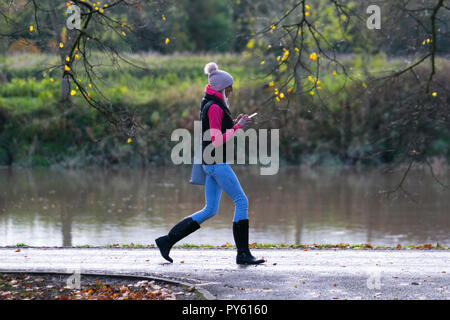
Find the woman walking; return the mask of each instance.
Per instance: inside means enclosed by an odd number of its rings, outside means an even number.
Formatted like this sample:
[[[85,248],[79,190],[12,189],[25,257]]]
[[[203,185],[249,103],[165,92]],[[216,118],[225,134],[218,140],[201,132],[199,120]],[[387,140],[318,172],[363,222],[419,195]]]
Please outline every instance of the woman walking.
[[[266,262],[262,259],[257,259],[251,254],[248,246],[249,236],[248,200],[234,172],[226,160],[226,142],[232,138],[237,130],[242,128],[251,121],[248,116],[240,114],[237,119],[233,121],[229,108],[228,98],[232,92],[234,80],[230,74],[219,69],[216,63],[212,62],[206,65],[204,70],[208,77],[209,83],[205,89],[205,94],[201,104],[202,138],[206,131],[210,128],[211,141],[202,141],[202,153],[212,143],[211,155],[216,160],[207,163],[203,157],[202,166],[206,174],[205,191],[206,204],[203,209],[183,219],[172,228],[167,235],[157,238],[155,241],[163,257],[172,263],[169,253],[174,244],[200,228],[202,223],[216,215],[219,207],[222,190],[233,200],[235,207],[233,222],[233,234],[237,250],[236,264],[258,264]],[[215,158],[215,151],[217,147],[222,147],[222,159]]]

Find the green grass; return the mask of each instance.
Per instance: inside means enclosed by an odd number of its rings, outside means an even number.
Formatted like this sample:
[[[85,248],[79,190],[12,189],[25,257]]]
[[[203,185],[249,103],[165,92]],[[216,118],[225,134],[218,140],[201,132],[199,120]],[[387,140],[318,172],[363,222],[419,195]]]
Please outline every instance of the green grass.
[[[23,243],[19,243],[14,246],[18,247],[26,247],[27,245]]]
[[[400,247],[396,246],[385,246],[369,244],[353,244],[353,245],[344,243],[334,244],[296,244],[274,243],[252,243],[248,247],[258,249],[270,248],[277,249],[301,249],[305,250],[323,249],[372,250],[409,250],[413,249],[424,250],[428,249],[449,250],[450,246],[445,246],[438,244],[434,245],[430,244],[402,245]],[[77,248],[156,248],[155,244],[137,244],[131,243],[129,244],[113,244],[104,246],[82,245],[74,246]],[[175,245],[174,248],[194,248],[229,249],[235,249],[236,247],[228,243],[222,245],[200,244],[202,245],[194,244],[185,244]],[[27,244],[19,243],[12,247],[30,247]]]
[[[381,165],[405,155],[400,148],[410,136],[411,128],[394,124],[402,123],[405,113],[398,110],[399,102],[416,94],[416,80],[412,77],[396,84],[395,88],[387,85],[369,99],[367,95],[373,88],[363,88],[363,66],[358,56],[346,58],[345,64],[353,67],[355,81],[350,81],[340,72],[335,78],[332,74],[333,67],[324,65],[320,77],[323,89],[321,97],[305,95],[299,104],[294,99],[287,111],[286,99],[277,104],[273,99],[273,90],[280,85],[276,80],[273,88],[267,87],[273,76],[263,77],[264,69],[239,55],[133,55],[129,57],[139,68],[120,62],[120,69],[106,65],[99,69],[102,79],[95,83],[107,98],[109,107],[115,110],[126,108],[136,114],[143,127],[130,145],[126,143],[127,137],[111,136],[102,114],[87,105],[79,92],[73,97],[73,107],[58,105],[61,72],[60,68],[44,71],[59,61],[55,55],[35,55],[25,54],[0,57],[0,68],[8,79],[0,87],[0,165],[12,164],[19,167],[38,166],[76,167],[100,166],[171,164],[170,155],[173,144],[170,140],[170,133],[177,128],[192,129],[194,120],[198,118],[199,105],[207,80],[202,68],[207,62],[214,61],[222,68],[232,74],[235,81],[231,102],[233,114],[259,112],[262,116],[261,128],[280,128],[280,163],[315,165]],[[450,131],[438,122],[431,122],[424,116],[417,135],[427,135],[427,142],[420,154],[450,158]],[[395,68],[401,59],[389,61],[381,55],[370,58],[369,70],[374,73]],[[436,82],[449,83],[450,60],[438,59]],[[88,87],[90,81],[82,73],[76,76],[94,98],[100,98],[98,93]],[[439,99],[446,100],[443,91],[430,105],[430,110],[436,110]],[[302,74],[306,91],[314,85]],[[104,57],[94,52],[93,63],[102,62]],[[383,157],[393,149],[392,160]],[[346,124],[343,118],[352,119],[351,127]],[[92,139],[103,139],[99,144]],[[33,144],[37,147],[29,154]],[[366,107],[370,99],[372,107]]]

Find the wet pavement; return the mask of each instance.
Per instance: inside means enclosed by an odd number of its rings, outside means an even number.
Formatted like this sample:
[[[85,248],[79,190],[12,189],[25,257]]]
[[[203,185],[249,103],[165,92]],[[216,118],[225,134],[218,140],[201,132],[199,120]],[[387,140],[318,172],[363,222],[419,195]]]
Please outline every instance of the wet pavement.
[[[173,248],[171,254],[174,264],[167,263],[160,255],[158,249],[151,248],[16,248],[0,248],[0,272],[13,271],[56,272],[90,274],[109,274],[142,275],[178,281],[194,285],[205,294],[206,298],[223,300],[248,299],[269,299],[273,300],[306,299],[364,299],[412,299],[416,300],[427,299],[450,300],[450,250],[368,250],[314,249],[306,251],[302,249],[251,249],[256,258],[264,257],[266,263],[255,266],[240,266],[235,263],[236,250],[231,248]]]

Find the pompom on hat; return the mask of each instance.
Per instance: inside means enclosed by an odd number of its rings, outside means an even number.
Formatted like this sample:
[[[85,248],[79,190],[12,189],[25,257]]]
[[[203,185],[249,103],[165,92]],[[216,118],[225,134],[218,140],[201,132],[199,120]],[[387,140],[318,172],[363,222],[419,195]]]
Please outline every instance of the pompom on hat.
[[[223,90],[234,83],[233,77],[228,73],[222,70],[219,70],[218,66],[215,62],[211,62],[207,64],[206,64],[204,69],[204,73],[208,75],[209,83],[213,89],[217,91],[221,91]]]

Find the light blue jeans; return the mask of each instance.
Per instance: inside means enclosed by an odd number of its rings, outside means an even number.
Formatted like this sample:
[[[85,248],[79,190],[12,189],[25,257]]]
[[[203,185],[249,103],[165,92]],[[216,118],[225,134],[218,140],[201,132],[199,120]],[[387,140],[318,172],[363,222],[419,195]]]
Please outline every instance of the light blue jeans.
[[[233,201],[235,206],[235,209],[233,221],[236,222],[247,219],[248,205],[248,199],[244,192],[236,175],[228,163],[219,163],[221,164],[203,165],[203,168],[206,174],[205,191],[206,204],[203,209],[191,215],[190,217],[199,224],[216,215],[218,211],[222,190],[224,190]]]

